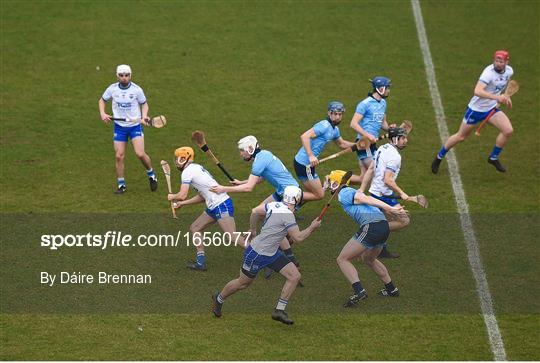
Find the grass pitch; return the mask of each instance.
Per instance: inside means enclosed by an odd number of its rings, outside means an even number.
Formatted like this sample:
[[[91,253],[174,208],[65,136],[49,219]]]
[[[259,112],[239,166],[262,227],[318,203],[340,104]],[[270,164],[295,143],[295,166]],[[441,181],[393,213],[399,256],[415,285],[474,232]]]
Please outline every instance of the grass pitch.
[[[161,359],[212,360],[491,360],[492,356],[467,258],[446,165],[434,177],[428,167],[440,144],[409,2],[319,1],[242,2],[199,1],[97,2],[1,1],[1,189],[2,221],[0,359],[107,360]],[[184,270],[183,263],[195,253],[189,247],[95,251],[91,249],[48,251],[39,246],[39,235],[53,233],[83,233],[120,227],[132,233],[187,231],[199,208],[182,210],[178,225],[170,220],[159,159],[171,160],[174,148],[189,144],[193,129],[205,130],[208,142],[234,177],[245,178],[250,167],[237,156],[236,140],[253,133],[292,170],[292,159],[300,144],[299,135],[324,116],[327,102],[338,98],[348,107],[340,130],[346,140],[355,138],[348,124],[357,102],[369,91],[368,78],[384,73],[394,81],[388,109],[389,120],[412,119],[415,124],[398,182],[410,194],[422,193],[431,200],[428,212],[411,206],[413,225],[391,238],[391,246],[403,256],[387,265],[403,296],[395,300],[378,300],[374,294],[381,285],[363,265],[358,269],[371,297],[358,309],[346,312],[340,306],[350,289],[333,261],[355,228],[339,208],[332,207],[321,230],[297,249],[306,287],[295,292],[289,310],[297,325],[286,328],[268,318],[281,288],[282,279],[261,280],[227,301],[222,320],[213,319],[209,312],[209,296],[237,274],[241,252],[231,249],[208,249],[209,272],[197,275]],[[539,214],[538,71],[539,39],[539,4],[535,2],[504,2],[472,2],[422,1],[423,14],[450,133],[456,130],[477,78],[495,49],[508,48],[520,89],[509,112],[516,132],[501,156],[509,171],[501,175],[485,162],[496,135],[493,127],[485,127],[480,138],[472,137],[456,149],[463,183],[508,358],[512,360],[539,360],[538,248]],[[150,193],[142,167],[129,148],[126,157],[126,180],[130,192],[120,197],[112,195],[115,185],[111,127],[100,122],[96,104],[106,86],[113,82],[116,64],[131,63],[134,81],[145,89],[152,115],[165,114],[170,123],[162,130],[146,129],[146,145],[161,183],[158,193]],[[39,286],[38,271],[54,268],[77,271],[106,269],[151,271],[158,279],[151,287],[122,289],[85,287],[56,289]],[[249,210],[272,191],[263,183],[251,194],[233,195],[240,227],[246,227]],[[349,155],[318,167],[320,176],[335,168],[356,170],[356,159]],[[225,178],[200,151],[196,157],[224,184]],[[304,226],[323,204],[313,202],[303,209]]]

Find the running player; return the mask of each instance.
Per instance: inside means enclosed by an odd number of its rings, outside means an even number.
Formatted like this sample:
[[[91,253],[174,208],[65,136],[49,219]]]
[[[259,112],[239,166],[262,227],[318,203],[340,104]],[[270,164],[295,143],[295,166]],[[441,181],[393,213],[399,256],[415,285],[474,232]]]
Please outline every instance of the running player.
[[[377,258],[389,235],[389,228],[388,223],[382,210],[389,214],[402,215],[406,211],[400,206],[391,206],[352,188],[346,186],[339,192],[338,199],[344,210],[360,227],[355,235],[345,245],[337,258],[337,264],[352,287],[353,293],[344,304],[344,307],[352,307],[362,300],[367,298],[367,294],[359,278],[358,272],[351,261],[359,258],[376,273],[384,284],[384,288],[379,291],[379,295],[387,297],[399,297],[399,290],[395,286],[384,264]],[[333,171],[329,177],[331,190],[335,191],[338,187],[345,172],[341,171]]]
[[[293,324],[293,320],[289,318],[285,310],[289,300],[301,278],[300,273],[297,268],[278,248],[281,241],[288,235],[296,242],[304,241],[316,228],[321,226],[321,221],[315,219],[310,226],[301,231],[296,223],[294,212],[295,208],[301,201],[302,190],[296,186],[288,186],[284,189],[281,202],[269,202],[255,208],[253,212],[261,216],[266,216],[259,235],[254,238],[244,253],[244,257],[239,277],[227,283],[221,291],[212,296],[212,311],[217,318],[222,317],[222,307],[225,299],[238,291],[249,287],[255,278],[259,270],[265,267],[269,267],[284,276],[286,280],[275,309],[271,316],[273,319],[288,325]]]
[[[374,156],[375,159],[366,173],[361,186],[359,190],[362,194],[371,180],[371,185],[369,189],[371,196],[391,206],[401,206],[396,196],[406,201],[409,197],[397,184],[396,180],[401,168],[401,156],[399,151],[405,148],[408,142],[406,129],[399,127],[391,127],[388,132],[389,138],[389,142],[379,147]],[[388,214],[385,216],[389,223],[390,231],[398,231],[408,226],[410,222],[410,217],[406,214],[402,215],[398,218]]]
[[[294,159],[294,166],[296,175],[303,185],[306,191],[304,193],[304,201],[315,200],[321,200],[324,196],[324,191],[320,180],[315,170],[315,166],[319,164],[318,157],[329,142],[334,141],[339,148],[344,149],[350,148],[354,143],[344,140],[341,136],[338,126],[342,119],[345,108],[341,102],[333,101],[328,104],[328,110],[326,119],[318,122],[311,128],[301,135],[302,146],[297,153]]]
[[[377,148],[376,143],[378,139],[381,128],[386,131],[389,127],[386,116],[386,107],[387,109],[386,99],[390,94],[391,80],[383,75],[372,78],[371,83],[373,88],[372,92],[368,93],[368,97],[361,101],[357,106],[349,127],[357,132],[357,141],[363,138],[369,141],[371,145],[367,150],[359,150],[357,153],[361,173],[359,176],[355,175],[351,178],[351,183],[360,185],[363,178],[372,161],[372,157]]]
[[[168,199],[175,202],[173,206],[178,209],[183,206],[205,202],[207,207],[203,213],[191,224],[190,229],[191,238],[197,250],[196,261],[187,263],[187,268],[199,271],[207,271],[204,245],[200,242],[202,241],[201,231],[216,223],[218,224],[224,233],[223,239],[230,238],[244,248],[246,248],[244,240],[236,231],[234,216],[234,208],[232,200],[226,193],[217,194],[209,190],[211,187],[217,185],[216,181],[208,171],[198,164],[194,163],[194,150],[190,147],[182,147],[175,150],[175,165],[181,173],[181,186],[178,194],[169,194]],[[197,195],[189,199],[187,199],[190,186],[197,191]]]
[[[216,193],[241,192],[250,192],[254,189],[256,185],[266,180],[275,188],[275,192],[264,200],[259,206],[263,206],[271,202],[279,202],[282,200],[284,191],[287,186],[292,186],[299,187],[298,183],[287,169],[280,159],[268,150],[261,150],[258,141],[255,136],[250,135],[238,140],[238,146],[240,155],[244,160],[253,162],[251,173],[247,180],[240,181],[235,179],[231,182],[234,186],[225,186],[217,185],[210,189]],[[280,246],[287,257],[296,264],[298,263],[288,241],[285,237]]]
[[[98,103],[101,119],[106,123],[112,122],[112,118],[139,119],[148,120],[148,113],[149,109],[146,97],[142,88],[131,81],[132,72],[130,66],[124,64],[118,66],[116,71],[118,82],[111,84],[104,92]],[[126,185],[124,175],[124,161],[126,144],[130,138],[136,155],[141,161],[146,170],[147,177],[149,178],[151,192],[157,190],[158,185],[156,176],[152,167],[150,157],[146,154],[145,149],[143,128],[141,124],[137,122],[123,121],[116,120],[114,124],[114,136],[113,140],[116,159],[116,165],[117,187],[116,194],[122,194],[126,192]],[[113,117],[105,112],[106,103],[112,99],[112,105]]]
[[[471,133],[477,124],[485,119],[491,111],[495,112],[489,120],[500,132],[497,137],[492,151],[487,160],[487,162],[495,167],[498,172],[505,172],[506,168],[499,162],[499,156],[509,139],[513,133],[513,128],[511,122],[506,114],[498,108],[499,104],[505,104],[511,107],[512,105],[511,99],[501,93],[507,86],[509,81],[513,74],[513,68],[508,65],[509,59],[509,53],[505,50],[497,50],[494,54],[493,59],[493,63],[487,66],[483,71],[474,89],[474,95],[470,101],[464,115],[462,122],[458,131],[448,138],[432,162],[431,169],[433,173],[437,173],[442,160],[450,149],[470,136]]]

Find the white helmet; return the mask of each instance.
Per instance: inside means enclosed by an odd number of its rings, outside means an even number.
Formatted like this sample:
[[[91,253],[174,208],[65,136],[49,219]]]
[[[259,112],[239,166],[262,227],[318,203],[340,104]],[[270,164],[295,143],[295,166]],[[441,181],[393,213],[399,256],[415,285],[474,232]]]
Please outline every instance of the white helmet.
[[[295,186],[287,186],[284,190],[283,197],[282,199],[284,203],[290,204],[297,205],[301,202],[302,198],[302,191],[299,187]]]
[[[130,65],[122,64],[117,66],[116,73],[117,75],[122,74],[130,74],[132,73]]]
[[[259,146],[258,141],[256,137],[252,135],[250,135],[243,138],[238,141],[238,148],[241,150],[247,151],[251,156]],[[249,148],[252,147],[253,150],[250,152]]]

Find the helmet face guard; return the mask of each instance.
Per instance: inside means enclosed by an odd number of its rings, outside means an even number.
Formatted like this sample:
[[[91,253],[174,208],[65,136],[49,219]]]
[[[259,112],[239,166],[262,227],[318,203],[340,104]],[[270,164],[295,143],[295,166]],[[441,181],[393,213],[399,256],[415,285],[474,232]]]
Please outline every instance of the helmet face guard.
[[[382,76],[377,76],[370,80],[374,90],[375,91],[382,97],[386,99],[387,95],[385,95],[387,88],[388,90],[391,86],[391,81],[389,78]]]
[[[194,159],[194,152],[192,148],[190,147],[182,147],[175,150],[175,165],[176,165],[178,169],[183,170],[189,161],[193,161]]]
[[[250,135],[243,138],[238,141],[238,149],[242,151],[245,151],[250,156],[246,161],[251,159],[256,152],[257,149],[259,149],[259,145],[258,141],[256,137],[252,135]]]

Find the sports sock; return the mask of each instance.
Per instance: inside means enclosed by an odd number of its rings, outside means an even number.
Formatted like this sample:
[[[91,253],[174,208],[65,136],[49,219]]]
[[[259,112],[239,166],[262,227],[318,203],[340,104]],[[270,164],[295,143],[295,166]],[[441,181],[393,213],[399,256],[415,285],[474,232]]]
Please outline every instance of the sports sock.
[[[225,300],[225,298],[223,297],[221,293],[219,293],[217,297],[217,301],[219,304],[223,304]]]
[[[437,158],[442,159],[444,158],[448,151],[444,146],[444,144],[439,151],[437,155]]]
[[[364,289],[360,281],[353,283],[352,286],[353,289],[355,294],[359,295]]]
[[[203,251],[199,251],[201,252],[197,252],[197,255],[196,260],[198,265],[205,265],[205,252]]]
[[[153,168],[150,169],[146,171],[148,177],[153,179],[157,179],[154,172]]]
[[[499,155],[503,149],[503,148],[495,146],[494,147],[490,155],[490,159],[493,160],[497,160],[499,157]]]
[[[279,310],[285,310],[286,306],[287,306],[288,300],[286,300],[281,298],[279,299],[278,300],[278,304],[277,302],[276,309]]]
[[[118,187],[119,186],[125,186],[125,179],[123,178],[117,178]]]
[[[385,288],[387,292],[391,292],[395,290],[395,287],[392,281],[388,282],[390,283],[385,283]]]

